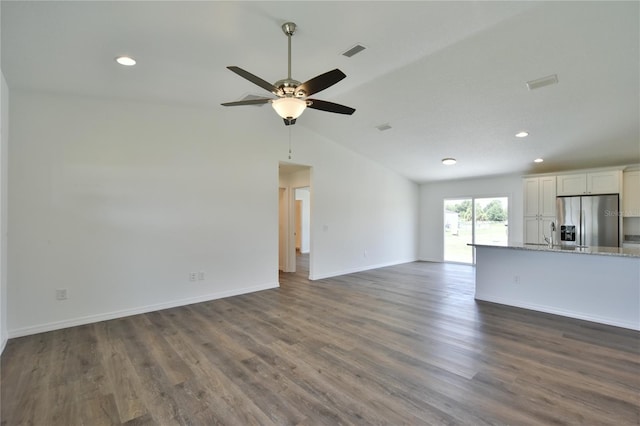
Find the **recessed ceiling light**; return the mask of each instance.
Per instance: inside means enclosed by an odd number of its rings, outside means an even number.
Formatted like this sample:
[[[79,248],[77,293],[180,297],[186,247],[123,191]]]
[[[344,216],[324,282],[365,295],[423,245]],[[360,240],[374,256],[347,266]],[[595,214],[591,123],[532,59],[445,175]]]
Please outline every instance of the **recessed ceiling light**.
[[[520,132],[516,134],[515,133],[515,137],[522,138],[526,137],[530,134],[529,133],[525,131],[522,131]]]
[[[115,58],[115,61],[121,65],[126,66],[132,66],[136,64],[136,60],[130,57],[126,56],[120,56]]]
[[[446,158],[442,159],[442,164],[447,165],[452,165],[456,164],[457,161],[453,158]]]
[[[542,158],[538,158],[533,161],[536,163],[542,163],[544,160]]]

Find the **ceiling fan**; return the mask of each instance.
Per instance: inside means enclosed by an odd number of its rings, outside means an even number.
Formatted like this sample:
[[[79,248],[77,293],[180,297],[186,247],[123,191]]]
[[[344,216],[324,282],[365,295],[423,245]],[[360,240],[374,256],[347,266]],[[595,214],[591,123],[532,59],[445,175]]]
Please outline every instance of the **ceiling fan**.
[[[223,103],[220,105],[227,106],[254,105],[270,103],[279,115],[283,118],[285,125],[293,125],[307,107],[318,110],[335,113],[350,115],[356,112],[354,108],[322,100],[307,98],[335,84],[347,76],[337,68],[317,76],[303,83],[291,78],[291,36],[295,33],[296,23],[288,22],[282,25],[282,29],[288,39],[288,77],[272,84],[243,69],[236,66],[226,67],[233,72],[277,96],[277,98],[262,98]]]

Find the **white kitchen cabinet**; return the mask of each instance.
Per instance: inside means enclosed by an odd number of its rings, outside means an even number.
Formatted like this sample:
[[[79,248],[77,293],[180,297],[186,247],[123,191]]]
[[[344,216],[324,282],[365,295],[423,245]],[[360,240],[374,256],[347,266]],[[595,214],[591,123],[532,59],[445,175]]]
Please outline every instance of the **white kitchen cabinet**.
[[[620,192],[621,171],[617,170],[584,173],[561,175],[557,175],[557,195],[560,196],[601,194],[616,194]]]
[[[556,176],[542,176],[540,177],[525,178],[523,182],[524,206],[524,219],[523,224],[525,244],[545,244],[545,236],[550,238],[550,223],[555,221]]]
[[[557,195],[561,196],[564,195],[579,195],[586,194],[587,182],[587,177],[585,173],[580,174],[564,175],[557,176]]]
[[[556,186],[556,176],[542,176],[524,179],[524,216],[534,216],[538,215],[547,216],[555,216]]]
[[[626,217],[640,217],[640,170],[623,172],[623,215]]]

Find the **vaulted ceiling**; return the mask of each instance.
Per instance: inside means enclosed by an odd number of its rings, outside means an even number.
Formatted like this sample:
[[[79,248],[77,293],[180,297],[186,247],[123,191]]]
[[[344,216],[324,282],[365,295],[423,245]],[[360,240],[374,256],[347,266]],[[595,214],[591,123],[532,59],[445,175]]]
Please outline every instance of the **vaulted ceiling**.
[[[310,2],[197,2],[115,1],[111,2],[1,1],[2,70],[11,89],[25,89],[211,108],[212,114],[247,116],[265,114],[281,120],[268,105],[225,108],[220,103],[269,93],[225,69],[229,65],[237,65],[272,83],[287,76],[287,41],[279,26],[289,20],[299,25],[293,40],[293,78],[303,81],[336,67],[345,72],[348,78],[314,96],[357,108],[353,117],[307,109],[297,123],[374,160],[417,182],[511,173],[530,173],[640,163],[640,11],[638,2]],[[529,91],[525,82],[556,74],[559,83]],[[128,69],[117,65],[113,57],[124,54],[134,56],[139,64]],[[367,48],[349,59],[341,54],[358,43]],[[440,163],[444,157],[455,157],[459,163],[448,168]],[[530,133],[526,139],[513,136],[522,129]],[[376,127],[387,123],[391,128],[382,132]],[[546,161],[534,165],[538,156]]]

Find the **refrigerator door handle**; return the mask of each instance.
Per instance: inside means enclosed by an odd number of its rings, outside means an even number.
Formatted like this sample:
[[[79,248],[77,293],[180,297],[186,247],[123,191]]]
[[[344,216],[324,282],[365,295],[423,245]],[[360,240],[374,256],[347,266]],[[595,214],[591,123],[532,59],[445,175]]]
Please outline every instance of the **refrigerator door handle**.
[[[581,231],[580,240],[579,246],[585,247],[587,243],[586,240],[586,232],[585,228],[586,222],[586,213],[584,209],[581,209],[580,218],[580,227]]]

